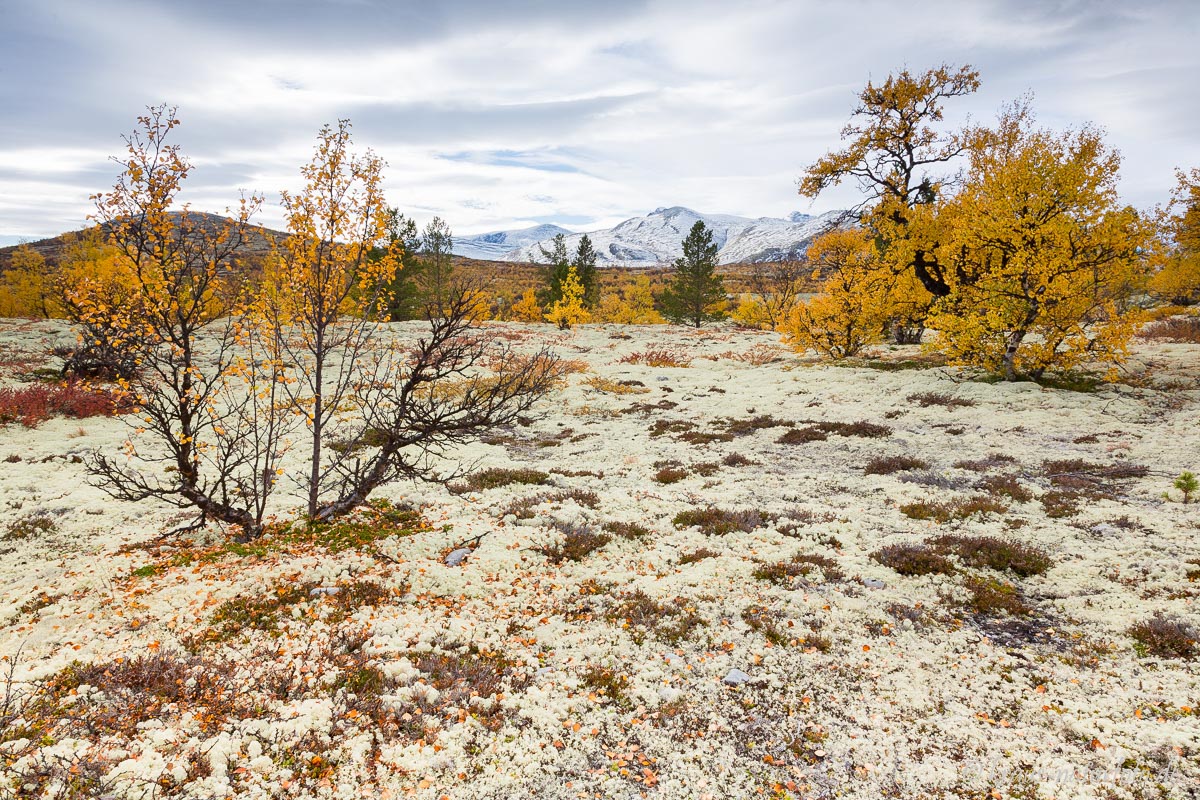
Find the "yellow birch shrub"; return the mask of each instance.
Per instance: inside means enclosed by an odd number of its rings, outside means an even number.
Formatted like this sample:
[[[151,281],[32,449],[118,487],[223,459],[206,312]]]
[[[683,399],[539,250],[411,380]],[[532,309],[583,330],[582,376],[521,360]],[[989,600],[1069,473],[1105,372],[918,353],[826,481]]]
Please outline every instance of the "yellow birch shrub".
[[[13,253],[8,269],[0,274],[0,317],[33,317],[50,318],[62,315],[62,310],[57,302],[55,294],[55,276],[43,256],[27,245],[21,245]]]
[[[514,321],[527,322],[541,322],[545,321],[544,311],[536,296],[536,291],[532,288],[528,288],[523,294],[520,300],[512,305],[511,314]]]
[[[568,270],[566,275],[562,282],[562,298],[554,302],[546,315],[546,320],[556,325],[563,330],[570,329],[573,325],[585,323],[590,320],[590,314],[584,305],[584,288],[579,278],[577,269],[572,265]]]
[[[1127,300],[1143,281],[1145,268],[1143,253],[1151,239],[1151,227],[1131,208],[1119,205],[1116,190],[1121,156],[1105,144],[1101,132],[1091,127],[1060,133],[1035,128],[1027,103],[1019,102],[1003,112],[996,130],[977,129],[970,137],[971,163],[963,189],[942,211],[948,221],[949,241],[943,251],[952,262],[952,294],[938,302],[929,324],[940,332],[936,345],[952,363],[979,367],[1014,381],[1021,373],[1037,379],[1048,371],[1066,372],[1093,362],[1113,368],[1123,361],[1140,314]]]
[[[1162,241],[1158,261],[1158,268],[1149,283],[1149,292],[1160,301],[1177,305],[1188,305],[1200,303],[1200,169],[1194,169],[1189,173],[1177,171],[1178,183],[1170,203],[1161,215]]]
[[[814,275],[827,274],[819,293],[806,301],[796,303],[783,326],[784,341],[800,351],[813,350],[826,357],[838,359],[856,355],[869,345],[881,341],[887,316],[885,300],[887,289],[886,274],[879,267],[873,242],[862,230],[834,230],[821,236],[809,247],[808,258],[814,269]]]
[[[665,324],[666,320],[654,307],[654,299],[650,278],[643,275],[635,278],[619,287],[618,291],[606,295],[602,298],[596,313],[597,321],[618,324]]]

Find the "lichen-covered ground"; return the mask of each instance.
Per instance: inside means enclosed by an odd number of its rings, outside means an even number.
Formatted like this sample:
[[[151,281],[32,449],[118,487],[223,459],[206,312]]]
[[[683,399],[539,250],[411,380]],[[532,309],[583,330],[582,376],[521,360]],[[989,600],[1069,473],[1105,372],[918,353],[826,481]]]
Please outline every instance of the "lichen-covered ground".
[[[496,325],[495,331],[525,347],[550,340],[581,368],[532,420],[460,452],[479,477],[458,487],[395,485],[354,520],[328,529],[282,528],[258,544],[236,546],[211,529],[184,542],[159,536],[181,520],[177,510],[113,502],[89,484],[82,459],[93,447],[116,453],[128,433],[120,419],[96,418],[0,427],[0,653],[7,678],[0,687],[0,797],[802,798],[1189,798],[1200,784],[1200,678],[1190,636],[1200,622],[1200,506],[1162,498],[1179,471],[1200,468],[1200,346],[1138,343],[1125,382],[1089,392],[965,381],[955,371],[911,364],[916,348],[880,349],[877,362],[840,367],[802,362],[766,334],[718,328],[588,326],[562,335],[546,326]],[[2,385],[68,334],[55,323],[0,322]],[[625,358],[661,349],[688,366],[647,366]],[[279,497],[279,518],[295,517],[295,497]],[[469,541],[473,552],[453,567],[445,557]],[[394,335],[415,336],[421,326],[402,324]]]

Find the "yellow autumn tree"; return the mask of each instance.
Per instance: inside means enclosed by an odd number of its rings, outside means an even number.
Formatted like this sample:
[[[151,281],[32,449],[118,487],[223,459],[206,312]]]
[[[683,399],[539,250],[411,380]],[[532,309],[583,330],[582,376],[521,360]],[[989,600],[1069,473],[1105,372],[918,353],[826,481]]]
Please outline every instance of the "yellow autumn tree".
[[[940,332],[936,345],[953,363],[980,367],[1013,381],[1023,374],[1038,379],[1048,371],[1068,371],[1089,362],[1114,366],[1122,361],[1139,314],[1125,301],[1143,279],[1143,253],[1151,238],[1150,226],[1131,208],[1120,205],[1116,191],[1121,155],[1106,145],[1101,131],[1089,126],[1061,133],[1037,128],[1028,101],[1019,101],[1002,112],[996,129],[977,128],[970,133],[970,166],[960,193],[942,209],[948,241],[942,252],[952,293],[938,302],[929,324]]]
[[[248,221],[260,201],[244,197],[231,218],[217,221],[176,205],[179,192],[192,167],[170,136],[179,123],[174,107],[151,107],[125,141],[125,155],[114,160],[123,168],[111,191],[94,195],[96,229],[69,246],[62,270],[63,303],[82,331],[82,346],[69,359],[67,367],[81,374],[115,372],[135,412],[125,418],[133,432],[123,453],[95,451],[85,463],[100,487],[117,499],[134,502],[154,499],[196,513],[190,529],[212,521],[237,526],[243,539],[261,535],[267,499],[274,486],[278,438],[253,435],[244,425],[261,422],[263,407],[252,394],[228,391],[243,358],[237,353],[239,288],[234,277],[242,272]]]
[[[48,318],[60,316],[62,312],[56,300],[54,272],[42,255],[24,243],[14,250],[8,267],[0,276],[0,317],[37,317]]]
[[[520,300],[512,305],[511,314],[514,321],[529,322],[543,322],[545,318],[544,310],[537,298],[537,293],[533,287],[525,290]]]
[[[640,275],[618,287],[616,291],[606,294],[601,300],[595,316],[599,322],[623,324],[665,324],[666,320],[655,308],[651,281],[648,276]]]
[[[826,276],[817,295],[807,300],[795,303],[782,328],[785,342],[800,350],[813,350],[827,357],[838,359],[856,355],[869,345],[881,341],[887,317],[885,300],[888,289],[886,272],[880,268],[872,238],[862,229],[840,229],[826,233],[813,242],[808,251],[808,259],[814,270],[814,278]]]
[[[264,280],[258,310],[289,363],[296,365],[296,381],[286,386],[291,404],[303,414],[308,427],[309,462],[304,482],[309,517],[317,517],[328,493],[341,494],[336,480],[342,455],[327,448],[347,410],[356,405],[355,392],[367,363],[379,358],[373,347],[375,328],[388,317],[390,288],[402,263],[403,241],[391,235],[392,216],[382,193],[383,160],[369,151],[362,154],[353,153],[350,121],[342,119],[335,128],[327,125],[320,130],[312,160],[301,168],[305,186],[297,193],[280,193],[289,236],[278,246]]]
[[[859,95],[859,102],[842,132],[844,148],[827,153],[807,168],[799,183],[800,194],[810,198],[844,181],[856,182],[864,194],[864,199],[849,215],[879,238],[880,256],[895,269],[911,274],[935,298],[950,295],[952,277],[943,259],[936,207],[947,195],[949,165],[964,152],[965,144],[960,132],[943,128],[945,102],[975,92],[980,86],[979,73],[970,66],[954,67],[945,64],[921,73],[903,71],[888,76],[881,84],[870,80]]]
[[[1177,171],[1178,184],[1167,207],[1160,216],[1163,244],[1159,267],[1150,282],[1150,293],[1163,302],[1179,305],[1189,305],[1200,303],[1200,169],[1194,169],[1189,172]]]
[[[561,283],[562,297],[554,302],[546,314],[546,320],[556,325],[563,330],[569,329],[574,325],[588,322],[591,316],[584,304],[584,287],[579,278],[578,272],[574,265],[571,265]]]

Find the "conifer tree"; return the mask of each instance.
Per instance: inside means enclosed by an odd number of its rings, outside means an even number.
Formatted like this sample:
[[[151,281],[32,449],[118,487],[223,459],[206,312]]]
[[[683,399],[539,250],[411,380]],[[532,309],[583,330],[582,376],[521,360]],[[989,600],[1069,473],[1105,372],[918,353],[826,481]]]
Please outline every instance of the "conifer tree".
[[[579,241],[572,265],[576,271],[577,277],[583,288],[583,303],[589,309],[593,309],[597,306],[599,299],[599,289],[596,278],[596,265],[597,257],[590,238],[585,233]]]
[[[444,315],[446,303],[451,291],[452,258],[453,238],[451,230],[447,223],[439,217],[434,217],[425,227],[422,234],[421,245],[422,261],[419,280],[423,290],[427,314],[440,316]]]
[[[683,242],[683,256],[673,263],[674,272],[661,297],[664,316],[674,324],[686,324],[698,328],[705,322],[723,319],[725,315],[722,306],[726,298],[722,281],[715,273],[718,248],[713,241],[713,233],[698,219]]]
[[[562,286],[572,262],[565,241],[565,235],[560,233],[553,238],[549,249],[539,244],[538,248],[547,265],[544,277],[545,284],[538,292],[538,301],[544,307],[548,307],[562,299]]]

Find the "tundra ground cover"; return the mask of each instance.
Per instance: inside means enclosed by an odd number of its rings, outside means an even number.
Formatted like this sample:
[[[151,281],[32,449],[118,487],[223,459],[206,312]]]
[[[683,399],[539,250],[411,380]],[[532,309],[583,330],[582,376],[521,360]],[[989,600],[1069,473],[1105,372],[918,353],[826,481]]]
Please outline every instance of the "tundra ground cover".
[[[501,329],[531,349],[550,337],[560,356],[587,366],[528,421],[455,453],[474,475],[450,486],[394,484],[353,520],[309,531],[290,523],[303,499],[297,486],[280,491],[269,535],[249,545],[226,541],[214,530],[162,539],[179,520],[176,509],[112,502],[87,484],[81,458],[94,447],[119,454],[128,428],[109,416],[0,428],[0,764],[0,796],[239,797],[962,797],[1185,798],[1200,779],[1200,689],[1193,637],[1200,622],[1200,519],[1196,506],[1162,498],[1179,472],[1200,466],[1200,346],[1156,341],[1137,344],[1129,382],[1083,392],[969,382],[941,368],[892,370],[737,357],[773,343],[772,335],[731,329],[583,326],[565,334],[507,323]],[[69,334],[56,323],[0,322],[0,346],[25,356]],[[662,349],[689,368],[650,365],[639,355]],[[912,360],[915,347],[877,353],[881,362]],[[420,325],[391,325],[392,336],[415,338]],[[17,386],[14,367],[0,376],[0,386]]]

